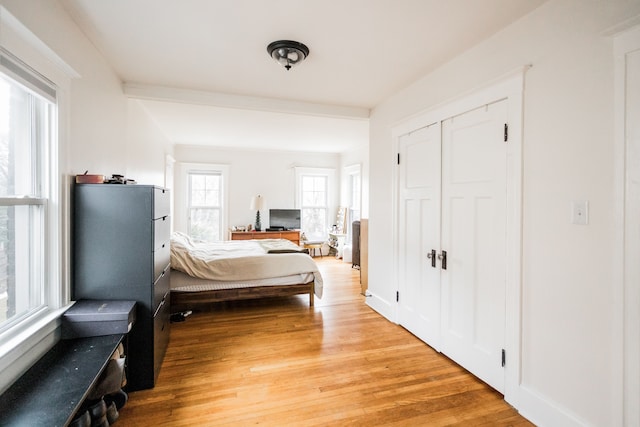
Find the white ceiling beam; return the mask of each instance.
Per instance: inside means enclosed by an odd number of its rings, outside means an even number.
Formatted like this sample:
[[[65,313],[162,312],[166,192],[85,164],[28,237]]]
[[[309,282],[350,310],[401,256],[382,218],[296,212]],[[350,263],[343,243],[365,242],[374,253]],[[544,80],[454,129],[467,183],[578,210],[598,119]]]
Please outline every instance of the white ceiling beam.
[[[214,106],[219,107],[274,112],[359,120],[369,120],[370,110],[365,108],[331,105],[267,98],[227,94],[222,93],[202,91],[182,89],[133,83],[124,83],[123,89],[126,96],[131,98],[149,100],[190,104]]]

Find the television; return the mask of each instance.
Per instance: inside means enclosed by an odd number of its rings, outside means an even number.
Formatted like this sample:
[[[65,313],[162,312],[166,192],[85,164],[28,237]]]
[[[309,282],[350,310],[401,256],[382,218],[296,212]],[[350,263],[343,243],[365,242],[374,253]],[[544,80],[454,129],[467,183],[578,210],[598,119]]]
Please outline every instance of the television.
[[[288,230],[299,230],[301,227],[301,214],[300,209],[269,209],[269,229]]]

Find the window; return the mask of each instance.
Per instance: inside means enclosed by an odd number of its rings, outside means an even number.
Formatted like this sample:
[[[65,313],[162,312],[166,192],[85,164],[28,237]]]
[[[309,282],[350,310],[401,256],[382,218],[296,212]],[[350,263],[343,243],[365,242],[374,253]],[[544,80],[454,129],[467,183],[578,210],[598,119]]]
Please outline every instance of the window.
[[[53,85],[8,54],[2,52],[0,66],[0,333],[9,329],[34,313],[46,307],[53,287],[57,286],[57,281],[47,274],[56,269],[50,265],[47,248],[55,244],[52,240],[55,233],[51,232],[47,222],[50,215],[51,184],[52,164],[50,157],[55,148],[56,136],[55,128],[57,109]]]
[[[297,193],[297,204],[301,211],[301,228],[308,240],[312,241],[323,240],[327,239],[327,231],[329,227],[329,217],[331,178],[332,180],[333,170],[309,168],[296,168],[298,190]]]
[[[356,171],[348,172],[349,190],[349,217],[351,221],[355,221],[360,219],[361,201],[361,178],[359,164]]]
[[[302,176],[301,181],[301,226],[309,240],[314,240],[314,238],[326,235],[328,211],[327,202],[327,176]]]
[[[195,238],[203,240],[214,241],[221,240],[222,222],[221,224],[222,194],[222,174],[213,172],[189,172],[189,201],[188,234]]]
[[[61,183],[61,171],[68,170],[65,145],[68,120],[71,80],[80,77],[68,64],[4,8],[0,5],[0,25],[3,34],[0,38],[0,384],[0,392],[5,389],[47,351],[58,338],[59,319],[69,302],[69,273],[68,244],[69,216],[62,213],[69,211],[68,186]]]
[[[183,200],[186,208],[176,211],[176,229],[187,233],[197,239],[209,241],[225,240],[226,236],[224,232],[227,228],[228,172],[229,167],[225,165],[186,163],[179,163],[175,197],[179,200]]]

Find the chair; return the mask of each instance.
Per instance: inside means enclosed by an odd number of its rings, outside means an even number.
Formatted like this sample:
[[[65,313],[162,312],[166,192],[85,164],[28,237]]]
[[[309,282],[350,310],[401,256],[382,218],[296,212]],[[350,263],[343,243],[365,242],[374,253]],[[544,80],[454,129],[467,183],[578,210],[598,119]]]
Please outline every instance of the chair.
[[[303,244],[304,248],[309,249],[309,253],[312,257],[316,255],[316,250],[320,249],[319,250],[321,258],[322,256],[322,246],[324,242],[305,241]]]

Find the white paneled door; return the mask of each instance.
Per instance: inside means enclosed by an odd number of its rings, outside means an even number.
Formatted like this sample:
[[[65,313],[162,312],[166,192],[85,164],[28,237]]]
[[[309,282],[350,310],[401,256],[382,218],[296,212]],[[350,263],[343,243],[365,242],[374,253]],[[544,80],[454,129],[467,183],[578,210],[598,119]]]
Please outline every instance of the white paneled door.
[[[507,144],[504,137],[507,120],[507,100],[491,104],[449,119],[442,123],[442,250],[446,252],[446,267],[442,267],[441,283],[442,287],[442,332],[441,351],[499,391],[504,391],[504,372],[501,362],[505,339],[506,245],[506,206]]]
[[[505,346],[506,240],[507,144],[505,140],[507,117],[507,101],[503,100],[478,108],[399,137],[399,213],[398,318],[400,324],[433,347],[441,351],[500,392],[504,392],[504,369],[502,365],[502,352]]]
[[[435,263],[440,243],[440,224],[441,180],[440,166],[441,158],[440,125],[433,125],[415,131],[400,138],[399,145],[400,166],[399,173],[400,204],[399,209],[399,249],[400,253],[399,284],[399,302],[398,309],[399,323],[409,330],[415,335],[435,348],[438,347],[440,332],[440,267]]]

